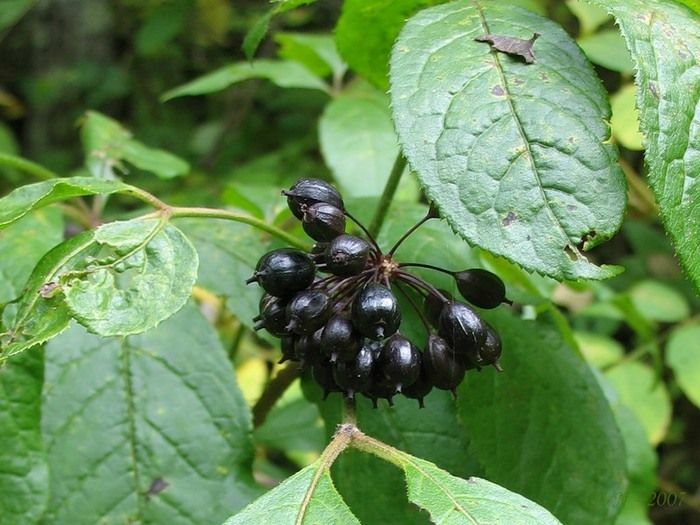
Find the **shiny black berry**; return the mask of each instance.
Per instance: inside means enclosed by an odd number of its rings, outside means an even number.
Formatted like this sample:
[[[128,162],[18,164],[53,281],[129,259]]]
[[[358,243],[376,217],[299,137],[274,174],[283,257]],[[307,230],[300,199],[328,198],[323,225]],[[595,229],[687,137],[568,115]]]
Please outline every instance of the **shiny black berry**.
[[[321,349],[323,353],[331,362],[342,361],[349,361],[355,358],[360,347],[360,336],[354,329],[352,323],[347,319],[337,315],[330,318],[324,328],[320,344]]]
[[[420,371],[419,351],[409,340],[399,334],[395,334],[386,341],[381,351],[380,355],[379,364],[382,375],[387,382],[396,386],[396,391],[401,392],[403,387],[413,384],[418,378]]]
[[[333,377],[333,368],[331,364],[321,360],[314,363],[312,367],[312,377],[322,389],[324,393],[323,399],[325,400],[330,393],[335,392],[341,392],[340,388],[336,383]]]
[[[317,203],[325,203],[330,204],[342,210],[345,208],[341,197],[338,191],[328,183],[322,180],[313,178],[305,178],[299,180],[288,190],[282,192],[287,198],[289,208],[298,219],[302,219],[307,208]]]
[[[296,360],[300,362],[300,368],[304,368],[321,360],[320,340],[323,329],[321,328],[312,334],[302,335],[297,338],[294,347]]]
[[[382,285],[374,283],[369,283],[357,294],[352,305],[352,320],[355,327],[363,336],[373,339],[381,339],[389,336],[396,332],[401,322],[401,315],[397,299],[389,289]]]
[[[491,272],[480,268],[474,268],[453,274],[461,295],[472,304],[478,307],[490,309],[499,306],[502,302],[506,301],[506,291],[504,283],[498,276]]]
[[[427,374],[424,364],[424,353],[419,353],[419,363],[420,372],[416,381],[412,385],[404,387],[402,390],[402,394],[407,397],[418,401],[420,408],[424,408],[424,397],[432,390],[433,386]]]
[[[296,353],[295,349],[296,337],[291,335],[281,337],[281,348],[282,356],[278,363],[281,364],[287,361],[297,361]]]
[[[443,308],[439,321],[439,335],[445,340],[455,353],[468,356],[475,356],[477,351],[482,345],[486,337],[486,331],[484,323],[474,310],[462,303],[453,301],[446,304]]]
[[[354,398],[356,393],[367,390],[371,383],[375,361],[373,353],[369,347],[363,346],[352,361],[335,363],[333,376],[337,384],[348,398]]]
[[[287,321],[286,330],[303,335],[311,334],[323,326],[328,319],[331,311],[331,302],[329,297],[324,291],[311,289],[299,292],[290,300],[286,309]]]
[[[313,239],[320,242],[329,242],[345,232],[346,219],[345,214],[342,210],[330,204],[324,203],[316,203],[306,209],[302,219],[302,226],[305,232]]]
[[[423,354],[423,362],[427,376],[432,384],[436,387],[440,389],[453,391],[463,380],[465,373],[465,366],[460,358],[459,360],[445,340],[438,336],[430,335],[428,344]]]
[[[282,248],[266,253],[258,262],[254,275],[245,282],[249,283],[258,282],[266,292],[276,297],[289,297],[306,288],[313,282],[315,273],[315,265],[308,255],[298,250],[286,248]]]
[[[324,259],[327,265],[327,269],[332,273],[339,276],[350,276],[359,274],[365,267],[369,258],[370,246],[368,242],[361,238],[351,235],[344,234],[337,237],[330,242],[326,251]]]
[[[501,340],[497,332],[490,325],[486,325],[486,337],[484,342],[478,351],[477,360],[477,365],[482,366],[493,364],[497,364],[502,352],[502,347]]]
[[[264,294],[260,302],[261,309],[258,322],[255,326],[256,330],[264,328],[271,334],[278,337],[288,335],[286,314],[287,300],[276,297],[266,294]]]
[[[371,400],[374,408],[378,408],[378,399],[385,399],[391,407],[394,405],[393,398],[397,393],[397,385],[389,381],[380,374],[375,372],[369,385],[362,393]]]
[[[439,318],[445,303],[443,298],[433,293],[430,293],[425,296],[423,305],[426,318],[433,326],[437,327],[439,323]],[[449,301],[453,300],[453,296],[447,291],[443,289],[438,289],[439,292]]]

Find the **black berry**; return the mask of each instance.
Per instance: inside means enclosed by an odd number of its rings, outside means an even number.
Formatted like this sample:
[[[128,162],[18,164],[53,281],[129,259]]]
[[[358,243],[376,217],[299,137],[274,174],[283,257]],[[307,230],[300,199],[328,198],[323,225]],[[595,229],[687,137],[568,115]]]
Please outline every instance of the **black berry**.
[[[502,347],[501,340],[498,334],[490,325],[486,325],[486,337],[484,342],[478,352],[477,359],[477,363],[479,366],[497,364],[502,352]]]
[[[292,332],[304,335],[313,333],[324,325],[330,315],[331,307],[330,297],[324,292],[320,290],[304,290],[296,294],[291,300],[286,308],[287,322],[286,329]]]
[[[288,335],[286,314],[287,300],[265,294],[261,300],[260,304],[261,308],[259,316],[260,320],[255,327],[256,330],[264,328],[271,334],[278,337]]]
[[[320,346],[323,353],[331,362],[342,361],[348,361],[354,359],[360,347],[360,336],[355,331],[351,322],[345,318],[337,315],[330,318],[325,326],[321,339]]]
[[[340,209],[330,204],[324,203],[316,203],[306,209],[302,221],[302,226],[305,232],[313,239],[320,242],[326,242],[331,241],[345,232],[346,221],[344,212]]]
[[[427,376],[430,381],[435,387],[445,390],[454,390],[462,381],[466,371],[465,366],[449,347],[445,340],[440,337],[432,335],[429,338],[428,344],[423,354],[424,364]]]
[[[259,260],[254,274],[246,283],[258,282],[266,292],[276,297],[289,297],[297,292],[306,288],[313,282],[315,273],[314,263],[308,255],[298,250],[286,248],[282,248],[267,253]]]
[[[426,318],[433,326],[438,327],[440,315],[445,304],[443,298],[434,293],[430,293],[425,296],[423,305]],[[437,289],[449,302],[453,299],[452,295],[444,289]]]
[[[317,203],[325,203],[330,204],[342,210],[344,209],[343,201],[338,191],[328,183],[322,180],[313,178],[305,178],[298,180],[289,190],[281,192],[287,197],[288,205],[290,209],[296,218],[302,219],[307,208]]]
[[[444,306],[439,320],[439,333],[453,350],[456,354],[469,355],[475,355],[478,350],[484,342],[486,335],[485,325],[479,316],[469,307],[462,303],[451,301]]]
[[[375,359],[373,353],[369,347],[363,346],[352,361],[344,362],[339,362],[334,365],[334,372],[333,376],[336,382],[348,398],[354,398],[356,393],[364,391],[370,386]]]
[[[326,251],[324,259],[327,265],[327,269],[332,273],[339,276],[350,276],[359,274],[365,267],[369,258],[370,246],[368,242],[356,236],[343,234],[337,237],[330,242]]]
[[[381,339],[389,336],[396,332],[401,322],[401,316],[397,299],[389,289],[382,285],[374,283],[369,283],[357,295],[352,306],[352,318],[355,328],[364,336],[373,339]]]
[[[380,369],[384,378],[390,384],[395,385],[395,390],[400,393],[404,386],[408,386],[414,383],[418,378],[420,372],[419,351],[409,340],[399,334],[395,334],[388,339],[381,350],[380,359]]]
[[[491,272],[480,268],[475,268],[459,272],[454,274],[458,289],[463,297],[472,304],[478,307],[490,309],[499,306],[502,302],[506,301],[506,292],[504,283],[498,276]]]

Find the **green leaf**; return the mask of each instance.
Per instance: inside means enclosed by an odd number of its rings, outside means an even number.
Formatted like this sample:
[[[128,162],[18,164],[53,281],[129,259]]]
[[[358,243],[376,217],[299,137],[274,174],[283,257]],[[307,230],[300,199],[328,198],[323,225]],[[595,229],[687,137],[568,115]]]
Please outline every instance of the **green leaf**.
[[[663,440],[671,420],[671,403],[669,395],[663,383],[657,379],[655,371],[650,367],[641,363],[632,361],[619,364],[605,373],[606,378],[615,389],[619,396],[621,403],[629,408],[639,420],[646,432],[647,438],[652,445],[657,445]]]
[[[36,4],[38,0],[3,0],[0,11],[0,32],[12,26],[16,23]]]
[[[502,256],[528,269],[557,279],[606,278],[618,273],[617,268],[595,266],[581,253],[614,235],[620,225],[625,205],[625,184],[605,121],[610,115],[605,91],[581,51],[558,25],[533,13],[498,3],[481,4],[459,1],[421,11],[407,23],[394,48],[391,65],[391,95],[394,118],[402,147],[412,169],[416,171],[429,198],[433,200],[455,231],[471,243]],[[473,40],[486,33],[528,39],[536,32],[542,35],[534,44],[535,63],[531,65],[490,49],[489,44]]]
[[[224,525],[268,525],[273,523],[279,525],[361,525],[344,502],[333,485],[328,469],[319,460],[303,469],[251,504],[240,513],[229,518]]]
[[[103,339],[89,334],[81,327],[75,326],[48,344],[46,350],[46,380],[43,399],[43,430],[46,442],[51,480],[51,495],[46,522],[93,525],[97,523],[141,523],[145,525],[167,524],[219,523],[235,509],[241,508],[260,493],[251,476],[252,446],[249,438],[252,425],[247,407],[235,383],[233,370],[215,332],[194,306],[190,305],[157,328],[139,336]]]
[[[167,101],[178,97],[200,95],[216,92],[243,81],[258,78],[268,80],[280,87],[289,88],[313,89],[328,92],[328,87],[324,82],[305,67],[297,62],[261,59],[250,62],[242,62],[234,63],[214,71],[167,92],[161,97],[161,101]]]
[[[629,290],[629,296],[634,306],[643,317],[650,320],[655,321],[671,323],[680,321],[686,318],[690,315],[690,309],[687,300],[682,294],[671,287],[659,281],[651,280],[645,280],[637,283]]]
[[[590,60],[594,63],[611,70],[626,74],[632,74],[634,70],[634,66],[624,40],[620,34],[616,29],[611,29],[602,31],[578,39],[578,43]]]
[[[581,332],[574,332],[575,339],[583,355],[589,363],[599,368],[609,367],[619,361],[624,356],[624,347],[617,341],[610,337],[593,332]]]
[[[444,0],[346,0],[343,4],[342,12],[336,27],[336,44],[341,55],[353,70],[375,86],[384,91],[388,88],[389,55],[393,44],[407,18],[425,7],[439,3]],[[376,22],[381,19],[381,24]]]
[[[319,122],[319,136],[322,154],[344,194],[350,197],[380,196],[399,152],[398,142],[391,118],[388,96],[373,88],[365,85],[339,95],[327,105]]]
[[[635,105],[635,101],[636,89],[634,85],[627,85],[611,96],[611,101],[612,113],[611,124],[614,138],[623,146],[628,149],[639,151],[644,149],[643,141],[644,139],[639,130],[639,114]]]
[[[120,162],[124,161],[140,169],[154,174],[163,179],[168,179],[187,174],[190,168],[185,161],[165,151],[148,147],[132,138],[132,134],[113,119],[94,111],[90,111],[83,117],[81,134],[87,167],[93,176],[102,179],[113,179],[116,175],[115,168],[125,171]]]
[[[697,13],[700,14],[700,0],[675,0],[685,5]]]
[[[556,525],[561,523],[545,509],[521,496],[483,479],[472,477],[465,480],[453,476],[429,462],[406,454],[400,454],[399,461],[405,473],[408,489],[409,500],[430,513],[433,523],[437,525]]]
[[[61,214],[57,210],[47,209],[42,209],[28,215],[4,230],[0,230],[0,253],[4,255],[0,260],[0,305],[19,297],[34,267],[42,256],[61,241],[63,237],[63,223]]]
[[[676,380],[686,396],[696,405],[700,407],[700,326],[694,325],[677,327],[672,333],[666,348],[666,361],[669,367],[673,370]]]
[[[700,136],[696,124],[700,116],[700,58],[700,15],[671,0],[660,0],[651,4],[643,0],[591,0],[615,16],[636,65],[637,102],[640,112],[640,128],[646,139],[646,159],[649,169],[649,181],[660,208],[661,216],[677,250],[679,258],[691,281],[700,291],[700,245],[697,241],[700,231],[700,181],[696,175],[700,167]]]
[[[357,398],[358,427],[367,434],[412,454],[426,459],[456,475],[466,477],[479,470],[479,465],[467,449],[467,433],[457,417],[455,404],[448,392],[434,390],[425,399],[426,409],[419,411],[417,401],[399,396],[395,399],[395,407],[389,407],[382,401],[376,411],[368,399]],[[395,489],[403,482],[396,469],[372,456],[350,450],[340,456],[333,466],[333,476],[339,491],[355,515],[364,523],[399,523],[403,525],[428,524],[427,517],[409,504],[404,491]],[[309,381],[304,384],[306,394],[317,402],[325,421],[328,435],[333,433],[341,416],[341,400],[339,394],[332,394],[326,401],[321,401],[321,392],[317,385]]]
[[[197,276],[198,256],[193,246],[180,230],[171,225],[166,225],[158,219],[136,219],[128,221],[117,221],[103,225],[95,231],[94,242],[101,247],[100,259],[90,263],[84,268],[58,277],[63,286],[66,303],[74,318],[94,333],[104,336],[135,334],[148,330],[178,311],[189,298]]]
[[[624,505],[615,521],[615,525],[652,525],[648,518],[649,504],[653,491],[656,486],[656,469],[658,461],[655,452],[648,440],[644,429],[638,419],[628,407],[622,404],[618,394],[602,373],[594,370],[594,374],[600,385],[613,411],[624,442],[627,472],[629,483]]]
[[[262,293],[258,286],[249,286],[244,283],[253,273],[258,260],[268,249],[269,243],[258,231],[246,225],[238,224],[229,221],[199,220],[179,220],[179,225],[187,235],[195,246],[200,258],[198,284],[215,293],[224,297],[228,308],[244,325],[253,328],[253,319],[259,312],[259,301]]]
[[[72,177],[70,178],[59,178],[23,186],[16,189],[6,196],[0,199],[0,229],[6,227],[24,216],[31,211],[56,202],[86,195],[103,195],[128,191],[129,186],[118,181],[110,180],[101,180],[90,177]]]
[[[93,231],[86,231],[60,244],[52,249],[41,258],[29,277],[21,299],[17,305],[16,313],[10,321],[6,321],[6,328],[0,335],[1,351],[0,360],[26,350],[51,339],[66,329],[71,318],[69,311],[58,288],[58,276],[79,267],[79,262],[84,257],[96,255],[96,248]]]
[[[478,457],[484,468],[481,476],[520,494],[545,507],[564,523],[600,525],[612,524],[622,504],[626,487],[624,450],[622,440],[609,405],[589,367],[553,326],[542,321],[523,321],[504,311],[495,311],[484,315],[500,334],[503,343],[502,374],[490,368],[478,372],[469,372],[458,390],[459,415],[469,432],[471,453]]]
[[[331,73],[334,79],[341,79],[347,70],[347,66],[338,53],[333,36],[324,34],[317,34],[281,32],[275,35],[275,39],[280,45],[278,55],[282,58],[299,62],[319,77],[324,77]]]
[[[48,482],[49,476],[41,435],[41,391],[43,383],[43,356],[41,351],[20,356],[0,368],[0,525],[32,524],[37,522],[45,509],[48,499],[49,486]]]
[[[255,54],[258,48],[268,31],[270,22],[274,14],[274,10],[270,10],[258,18],[255,22],[245,36],[242,46],[246,59],[252,61]]]
[[[592,33],[600,26],[607,22],[611,17],[602,9],[596,6],[592,6],[583,0],[566,0],[566,4],[579,21],[581,32],[584,35]]]

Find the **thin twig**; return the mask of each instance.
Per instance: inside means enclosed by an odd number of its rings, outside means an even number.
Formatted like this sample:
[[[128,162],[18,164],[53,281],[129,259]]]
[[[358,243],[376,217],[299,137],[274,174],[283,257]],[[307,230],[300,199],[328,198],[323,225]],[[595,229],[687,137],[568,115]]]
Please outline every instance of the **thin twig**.
[[[389,208],[392,202],[401,177],[406,167],[406,161],[400,151],[395,161],[372,220],[368,228],[369,232],[375,237],[377,237],[385,219]]]

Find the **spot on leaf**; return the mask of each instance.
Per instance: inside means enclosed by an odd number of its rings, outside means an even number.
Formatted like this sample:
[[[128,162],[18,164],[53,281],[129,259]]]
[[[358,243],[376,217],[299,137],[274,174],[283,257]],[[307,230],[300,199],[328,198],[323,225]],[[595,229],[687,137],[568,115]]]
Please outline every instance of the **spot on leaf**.
[[[152,482],[147,492],[148,497],[157,495],[159,493],[165,490],[169,485],[164,479],[160,478],[155,478]]]
[[[532,48],[536,39],[541,35],[535,32],[530,40],[526,40],[513,37],[503,36],[490,34],[486,34],[475,38],[476,41],[489,43],[492,49],[514,56],[518,56],[524,59],[527,64],[531,64],[535,62],[535,57]]]
[[[499,85],[497,85],[492,88],[491,93],[495,96],[502,96],[504,95],[504,91],[502,87]]]
[[[518,219],[517,215],[511,211],[509,211],[507,215],[502,220],[503,227],[504,226],[508,226]]]

